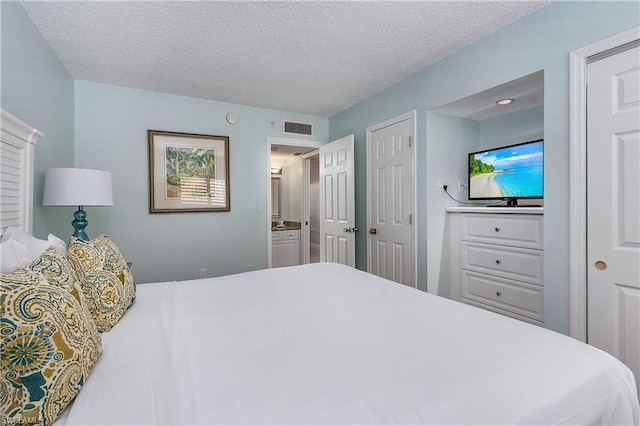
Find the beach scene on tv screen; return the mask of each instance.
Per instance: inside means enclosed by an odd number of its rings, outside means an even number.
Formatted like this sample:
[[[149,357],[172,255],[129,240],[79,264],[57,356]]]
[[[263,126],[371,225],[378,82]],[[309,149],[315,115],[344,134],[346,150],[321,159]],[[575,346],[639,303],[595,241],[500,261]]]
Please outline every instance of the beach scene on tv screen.
[[[502,148],[474,154],[470,158],[470,175],[469,198],[502,198],[543,197],[543,141],[538,142]]]

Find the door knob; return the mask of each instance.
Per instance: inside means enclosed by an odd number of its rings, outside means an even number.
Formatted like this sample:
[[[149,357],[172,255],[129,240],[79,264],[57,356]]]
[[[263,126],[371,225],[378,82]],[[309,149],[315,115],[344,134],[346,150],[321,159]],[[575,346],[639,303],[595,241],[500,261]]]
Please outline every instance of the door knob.
[[[595,268],[599,270],[606,270],[608,266],[606,262],[599,260],[595,262]]]
[[[351,228],[343,228],[343,232],[350,233],[352,232]]]
[[[369,233],[373,235],[377,234],[377,229],[375,228],[370,228]]]

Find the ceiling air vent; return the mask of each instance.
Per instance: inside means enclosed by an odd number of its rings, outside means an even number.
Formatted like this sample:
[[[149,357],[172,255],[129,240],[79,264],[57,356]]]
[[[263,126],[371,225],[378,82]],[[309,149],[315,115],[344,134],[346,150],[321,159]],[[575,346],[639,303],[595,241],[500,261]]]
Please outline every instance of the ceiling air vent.
[[[312,136],[312,125],[310,124],[285,121],[284,122],[284,128],[283,132],[286,134],[294,134],[301,135]]]

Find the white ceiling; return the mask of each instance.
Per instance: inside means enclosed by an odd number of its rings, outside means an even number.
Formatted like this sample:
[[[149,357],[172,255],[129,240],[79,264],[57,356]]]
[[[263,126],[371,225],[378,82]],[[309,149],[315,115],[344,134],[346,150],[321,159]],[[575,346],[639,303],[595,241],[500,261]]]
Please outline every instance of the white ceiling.
[[[403,2],[381,1],[123,1],[22,1],[23,7],[75,79],[214,100],[329,117],[400,81],[406,77],[545,5],[547,0],[531,1],[415,1]]]

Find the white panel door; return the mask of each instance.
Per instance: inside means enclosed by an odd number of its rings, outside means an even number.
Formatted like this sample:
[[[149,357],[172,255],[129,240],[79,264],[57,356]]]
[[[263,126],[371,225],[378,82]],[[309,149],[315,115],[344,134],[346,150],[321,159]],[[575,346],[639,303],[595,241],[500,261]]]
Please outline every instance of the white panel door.
[[[587,114],[588,118],[587,139],[587,276],[588,294],[587,316],[588,342],[612,354],[629,366],[640,384],[640,135],[640,48],[637,47],[588,64]]]
[[[353,134],[321,146],[319,150],[320,178],[320,262],[335,262],[355,267],[355,205],[354,170],[354,139]]]
[[[413,119],[409,118],[371,132],[369,140],[369,215],[369,248],[368,271],[374,274],[415,288],[415,267],[414,238],[415,232],[413,223],[414,207],[414,190],[413,149],[411,145],[411,137],[413,130]]]

